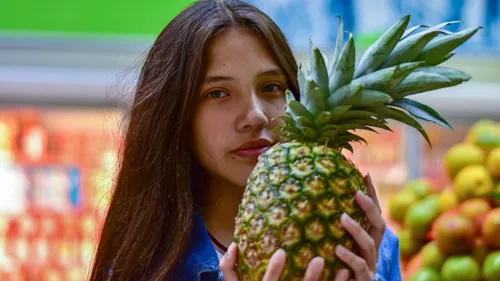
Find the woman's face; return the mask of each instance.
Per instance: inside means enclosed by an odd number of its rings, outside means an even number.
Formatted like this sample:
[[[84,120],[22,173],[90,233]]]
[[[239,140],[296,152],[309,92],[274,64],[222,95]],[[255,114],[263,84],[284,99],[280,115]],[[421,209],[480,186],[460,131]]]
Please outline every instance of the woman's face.
[[[194,130],[195,154],[198,160],[216,182],[222,181],[239,186],[245,186],[247,178],[257,162],[257,158],[260,154],[279,140],[279,133],[272,132],[273,127],[279,125],[279,121],[272,121],[273,117],[283,114],[285,103],[285,89],[287,89],[287,80],[260,37],[244,29],[233,28],[215,37],[208,46],[208,63],[205,78],[201,88],[200,99],[194,117]]]

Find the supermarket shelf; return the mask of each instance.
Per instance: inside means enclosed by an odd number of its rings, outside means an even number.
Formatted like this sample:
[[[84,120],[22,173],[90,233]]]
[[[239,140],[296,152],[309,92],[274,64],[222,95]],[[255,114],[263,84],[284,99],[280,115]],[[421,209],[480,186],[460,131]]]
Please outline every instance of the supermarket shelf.
[[[500,83],[484,83],[468,82],[461,85],[421,94],[412,98],[428,105],[434,108],[444,116],[450,118],[460,119],[467,118],[488,118],[486,117],[496,118],[500,117]]]
[[[6,104],[67,105],[92,106],[118,106],[128,103],[129,99],[124,93],[130,90],[136,80],[132,73],[119,73],[115,71],[103,69],[48,67],[31,66],[29,67],[21,66],[0,66],[0,104]]]
[[[33,66],[0,66],[0,104],[9,103],[54,104],[67,104],[97,106],[117,106],[128,104],[131,99],[130,91],[135,83],[137,75],[133,72],[119,72],[108,69],[50,67]],[[500,83],[480,83],[471,81],[455,87],[424,93],[415,97],[415,99],[431,106],[449,118],[466,118],[489,117],[496,118],[500,117]]]

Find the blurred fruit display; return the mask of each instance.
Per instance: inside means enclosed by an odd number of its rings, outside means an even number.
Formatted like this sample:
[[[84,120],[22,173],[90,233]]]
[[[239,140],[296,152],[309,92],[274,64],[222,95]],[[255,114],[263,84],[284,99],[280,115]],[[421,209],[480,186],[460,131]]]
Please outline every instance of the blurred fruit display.
[[[442,154],[441,166],[434,166],[427,169],[441,170],[444,177],[438,172],[424,174],[421,178],[407,182],[400,191],[392,195],[388,202],[389,221],[398,227],[401,261],[405,280],[418,281],[430,280],[457,281],[500,281],[500,124],[490,120],[479,120],[467,131],[463,140],[449,146],[448,150]]]
[[[53,117],[47,117],[37,110],[1,110],[0,115],[0,280],[80,281],[85,280],[99,232],[100,224],[107,202],[116,163],[115,139],[111,139],[114,135],[104,131],[98,121],[93,125],[98,128],[93,130],[77,129],[69,130],[78,120],[78,115],[72,120],[57,120],[59,125],[67,121],[67,126],[46,126],[47,120],[55,124]]]

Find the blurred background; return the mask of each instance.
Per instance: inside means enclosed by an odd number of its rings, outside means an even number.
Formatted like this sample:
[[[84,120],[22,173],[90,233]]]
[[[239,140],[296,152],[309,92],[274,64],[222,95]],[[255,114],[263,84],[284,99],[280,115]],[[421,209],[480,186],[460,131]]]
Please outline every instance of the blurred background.
[[[92,256],[116,167],[117,149],[121,140],[121,124],[142,61],[156,36],[172,18],[193,1],[189,0],[157,0],[141,1],[127,0],[71,1],[49,0],[24,0],[20,1],[2,1],[0,17],[0,280],[85,280]],[[423,94],[417,99],[433,107],[452,123],[454,132],[426,123],[433,145],[432,151],[415,130],[394,124],[394,133],[366,134],[369,145],[356,146],[354,155],[349,155],[362,171],[370,173],[377,188],[386,219],[398,233],[405,230],[402,221],[390,213],[404,213],[416,200],[399,200],[400,204],[391,203],[391,199],[405,189],[431,188],[433,195],[440,196],[446,190],[454,190],[453,179],[445,168],[445,156],[453,146],[467,142],[485,151],[485,156],[491,154],[492,147],[500,145],[500,124],[500,101],[500,4],[498,0],[266,0],[247,0],[271,16],[284,31],[300,61],[305,60],[309,34],[317,45],[327,51],[333,49],[338,21],[334,16],[342,15],[346,30],[354,32],[358,55],[387,28],[404,15],[411,14],[410,26],[417,24],[433,25],[445,21],[459,20],[464,23],[448,26],[448,30],[453,32],[477,25],[485,27],[456,51],[457,55],[445,64],[467,71],[474,78],[464,85]],[[421,250],[433,238],[419,239],[401,236],[402,264],[406,278],[422,267]],[[470,159],[468,152],[460,152],[456,157],[460,163]],[[489,169],[492,184],[498,183],[493,172]]]

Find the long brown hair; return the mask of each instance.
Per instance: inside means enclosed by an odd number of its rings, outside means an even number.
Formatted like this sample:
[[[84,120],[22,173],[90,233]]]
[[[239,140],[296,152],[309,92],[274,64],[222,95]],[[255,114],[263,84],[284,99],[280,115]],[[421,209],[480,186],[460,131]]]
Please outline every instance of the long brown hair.
[[[229,28],[236,26],[246,28],[261,36],[285,74],[291,91],[298,94],[296,77],[297,66],[291,50],[282,32],[267,15],[245,2],[234,0],[206,0],[196,2],[184,10],[165,27],[154,43],[141,70],[129,118],[120,165],[113,193],[95,257],[90,279],[94,281],[109,280],[164,280],[185,249],[189,240],[193,211],[201,200],[203,190],[195,181],[194,175],[199,175],[192,151],[192,118],[198,99],[206,62],[206,48],[211,38]]]

